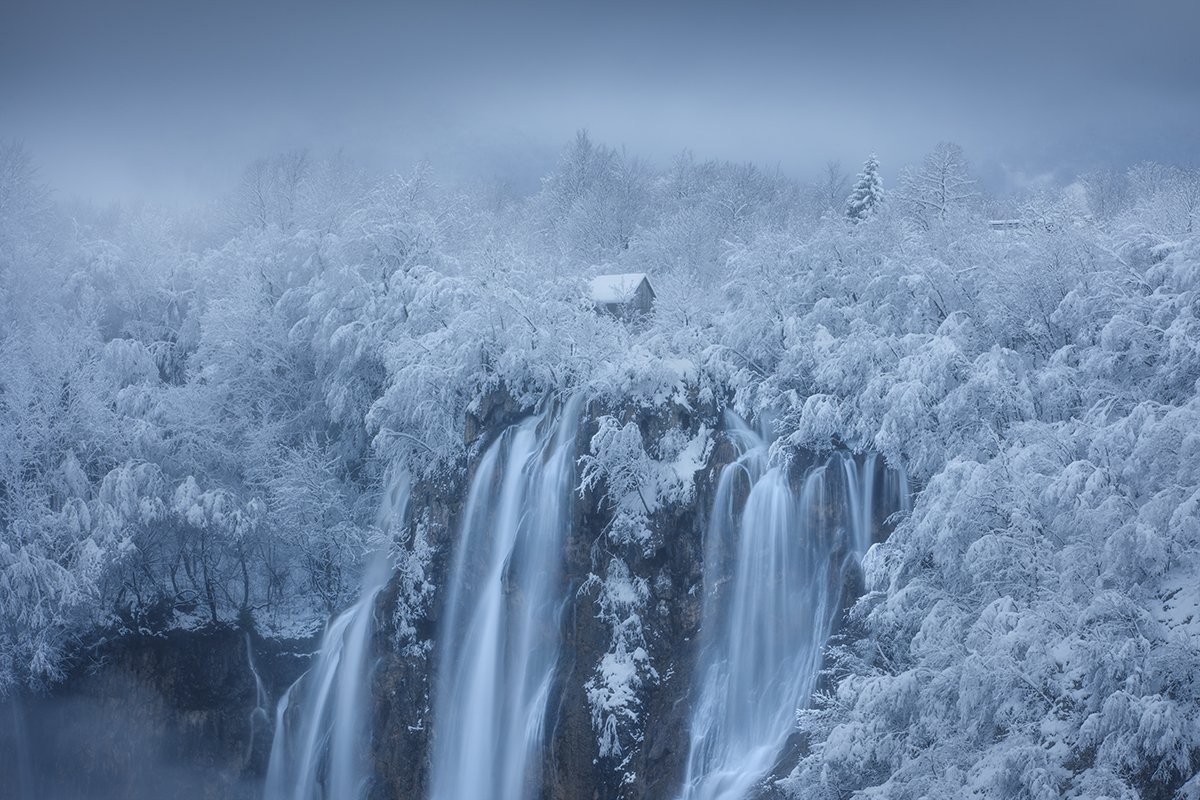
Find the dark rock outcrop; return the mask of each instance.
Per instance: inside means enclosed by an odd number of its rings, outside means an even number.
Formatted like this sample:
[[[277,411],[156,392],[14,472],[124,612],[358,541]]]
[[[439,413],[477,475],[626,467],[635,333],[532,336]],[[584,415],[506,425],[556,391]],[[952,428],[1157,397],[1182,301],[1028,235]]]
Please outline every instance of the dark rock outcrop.
[[[234,799],[258,797],[270,742],[269,710],[259,709],[259,694],[246,649],[253,646],[257,670],[273,699],[304,668],[306,659],[291,654],[297,645],[311,650],[315,642],[265,642],[234,627],[119,637],[93,648],[51,696],[16,696],[0,707],[0,775],[6,775],[0,795],[21,800],[83,800]]]
[[[587,578],[601,568],[596,556],[613,545],[604,541],[612,516],[592,491],[575,499],[571,533],[566,543],[562,659],[548,714],[546,750],[541,767],[543,800],[570,800],[669,797],[677,787],[686,755],[688,700],[701,610],[702,544],[706,515],[720,468],[737,454],[728,444],[718,446],[697,478],[696,500],[686,506],[660,508],[649,520],[658,544],[647,551],[638,546],[621,547],[621,555],[634,575],[652,577],[643,622],[646,649],[657,677],[638,691],[640,740],[619,758],[600,758],[586,687],[612,641],[612,628],[598,616],[596,584]],[[394,584],[380,597],[378,647],[380,655],[375,680],[373,799],[423,800],[428,790],[432,697],[436,689],[438,597],[420,624],[417,639],[429,645],[396,648],[394,616],[398,592]],[[462,482],[416,486],[411,506],[424,517],[434,554],[429,577],[442,596],[466,491],[475,463],[471,463]],[[576,452],[586,454],[599,415],[609,413],[638,425],[647,442],[657,441],[671,427],[694,434],[701,424],[716,429],[719,416],[714,407],[695,411],[674,404],[651,409],[590,410],[580,429]],[[499,393],[468,420],[467,440],[476,453],[523,415],[506,393]]]

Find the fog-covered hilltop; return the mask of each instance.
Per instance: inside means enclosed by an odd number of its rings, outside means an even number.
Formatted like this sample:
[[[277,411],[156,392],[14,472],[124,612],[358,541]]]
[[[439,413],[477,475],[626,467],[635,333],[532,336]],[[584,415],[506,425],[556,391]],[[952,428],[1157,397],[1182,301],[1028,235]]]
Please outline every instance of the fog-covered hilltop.
[[[1149,163],[1003,199],[983,195],[960,148],[943,142],[910,168],[868,159],[857,177],[832,166],[819,185],[803,185],[767,169],[680,157],[660,168],[579,135],[531,197],[488,184],[444,185],[426,168],[377,177],[340,158],[291,153],[255,161],[222,201],[190,213],[63,203],[37,178],[35,151],[0,145],[0,695],[53,690],[99,639],[236,624],[266,639],[308,636],[355,601],[369,553],[387,547],[395,572],[384,597],[383,672],[409,688],[436,673],[450,562],[468,486],[507,427],[566,406],[587,416],[569,487],[593,541],[564,543],[572,597],[587,599],[591,636],[561,644],[577,680],[548,711],[590,727],[586,748],[557,756],[613,775],[611,796],[664,797],[649,771],[669,762],[682,781],[693,670],[672,667],[702,621],[703,553],[672,562],[685,533],[703,529],[721,468],[739,458],[726,410],[761,424],[762,473],[775,467],[783,494],[832,453],[860,470],[871,453],[913,487],[862,559],[861,597],[842,619],[821,680],[766,785],[790,797],[1200,797],[1200,171]],[[655,297],[649,313],[599,313],[589,294],[592,277],[646,274]],[[413,475],[409,525],[380,523],[385,486],[400,469]],[[646,742],[668,700],[679,700],[679,748],[666,757]],[[376,715],[376,741],[409,736]]]

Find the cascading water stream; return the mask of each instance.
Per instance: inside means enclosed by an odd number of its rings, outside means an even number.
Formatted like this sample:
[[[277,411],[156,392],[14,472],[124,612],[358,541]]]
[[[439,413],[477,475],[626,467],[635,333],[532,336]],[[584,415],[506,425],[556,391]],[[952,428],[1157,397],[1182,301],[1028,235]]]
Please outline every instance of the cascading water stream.
[[[256,694],[256,703],[249,716],[249,722],[250,734],[247,741],[246,760],[250,760],[260,729],[270,724],[269,696],[254,659],[252,641],[248,631],[244,636],[248,665],[255,682]]]
[[[265,800],[356,800],[365,796],[369,781],[367,757],[369,742],[367,698],[370,674],[370,646],[376,598],[391,574],[387,547],[381,547],[371,558],[363,577],[359,600],[329,623],[314,665],[290,687],[278,703],[275,716],[275,727],[264,794]],[[409,477],[401,472],[391,480],[380,509],[378,524],[384,530],[403,524],[410,494]]]
[[[773,769],[795,727],[795,714],[808,700],[816,684],[824,646],[842,606],[844,580],[869,548],[877,525],[877,500],[885,513],[907,509],[907,483],[900,471],[884,470],[883,493],[876,491],[877,458],[870,455],[859,461],[847,454],[836,454],[807,473],[797,491],[783,469],[769,465],[767,440],[730,414],[727,425],[743,454],[721,472],[705,542],[704,605],[697,683],[699,695],[691,714],[689,751],[681,797],[685,800],[742,800]],[[740,496],[748,491],[740,511],[737,507]]]
[[[560,615],[566,601],[563,556],[574,484],[575,443],[580,407],[578,399],[509,428],[485,453],[472,482],[448,582],[445,616],[439,639],[440,654],[435,697],[430,797],[434,800],[525,800],[536,795],[547,705],[560,650]]]

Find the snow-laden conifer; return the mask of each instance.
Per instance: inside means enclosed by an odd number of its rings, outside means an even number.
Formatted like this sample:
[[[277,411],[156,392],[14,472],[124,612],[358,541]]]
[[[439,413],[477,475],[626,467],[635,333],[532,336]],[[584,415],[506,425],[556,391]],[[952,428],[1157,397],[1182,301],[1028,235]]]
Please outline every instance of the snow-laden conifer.
[[[884,196],[882,181],[879,171],[879,162],[876,154],[871,154],[866,161],[846,202],[846,213],[848,218],[856,223],[869,217],[876,212],[883,202]]]

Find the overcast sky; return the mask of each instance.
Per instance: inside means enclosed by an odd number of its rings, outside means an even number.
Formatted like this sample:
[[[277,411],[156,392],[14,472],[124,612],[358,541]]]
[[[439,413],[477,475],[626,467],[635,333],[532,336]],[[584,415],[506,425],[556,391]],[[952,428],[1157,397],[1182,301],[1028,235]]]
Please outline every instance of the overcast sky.
[[[252,157],[304,146],[321,153],[339,147],[378,168],[398,168],[425,157],[446,173],[531,181],[579,127],[606,143],[663,163],[686,146],[698,155],[771,164],[803,178],[834,158],[855,172],[867,152],[878,151],[886,176],[942,139],[958,141],[990,182],[1017,182],[1103,163],[1120,165],[1145,158],[1200,162],[1200,4],[1197,0],[926,2],[779,2],[400,3],[226,0],[0,0],[0,138],[20,138],[32,150],[46,179],[62,192],[97,199],[201,200],[224,190]]]

